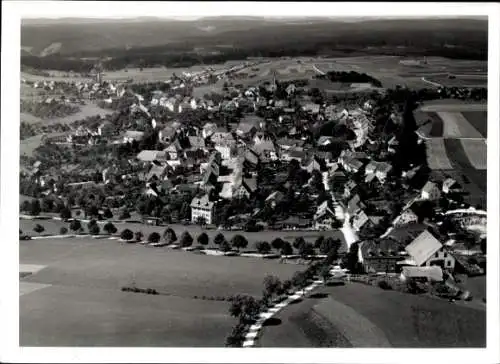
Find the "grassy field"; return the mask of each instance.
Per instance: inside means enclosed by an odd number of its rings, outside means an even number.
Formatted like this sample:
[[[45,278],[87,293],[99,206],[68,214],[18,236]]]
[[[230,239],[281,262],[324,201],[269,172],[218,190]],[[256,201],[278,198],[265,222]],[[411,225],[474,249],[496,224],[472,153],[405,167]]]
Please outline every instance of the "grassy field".
[[[20,343],[24,346],[215,346],[221,347],[236,321],[228,315],[229,302],[208,300],[203,297],[225,297],[236,294],[262,295],[264,276],[272,274],[284,279],[291,278],[294,272],[304,267],[290,264],[280,264],[276,261],[237,257],[216,257],[166,249],[155,249],[116,241],[82,238],[78,239],[54,239],[19,241],[20,263],[25,264],[45,265],[44,269],[22,279],[21,285],[41,286],[36,290],[31,289],[20,297]],[[161,295],[149,295],[121,292],[121,287],[134,285],[141,288],[155,288]]]
[[[27,113],[21,113],[20,121],[30,123],[38,123],[48,124],[53,123],[70,124],[78,120],[84,119],[88,117],[99,115],[104,116],[114,112],[111,110],[103,109],[99,107],[94,103],[88,102],[84,105],[78,105],[80,109],[77,113],[62,117],[46,119],[39,118]]]
[[[480,133],[482,137],[487,138],[487,112],[485,111],[466,111],[462,112],[462,114],[471,125]]]
[[[461,306],[431,298],[414,296],[397,292],[385,291],[380,288],[351,283],[344,286],[320,288],[318,296],[324,298],[308,298],[301,304],[290,306],[276,316],[280,324],[264,328],[260,342],[262,347],[295,347],[296,343],[301,347],[305,346],[322,347],[345,347],[350,345],[356,347],[380,347],[411,348],[422,347],[427,348],[486,347],[486,310]],[[319,330],[323,330],[329,324],[335,328],[331,333],[335,339],[328,343],[314,333],[318,328],[312,329],[307,327],[314,323],[309,318],[312,312],[327,322],[320,325]]]
[[[458,75],[454,78],[450,78],[446,75],[441,75],[439,76],[434,76],[426,77],[429,81],[437,83],[442,85],[446,87],[487,87],[487,75]]]
[[[50,346],[151,347],[220,347],[224,345],[225,338],[231,331],[234,321],[228,314],[228,304],[222,302],[195,300],[176,297],[143,295],[112,290],[62,286],[50,286],[20,297],[20,346]]]
[[[426,141],[427,151],[427,159],[430,170],[443,170],[454,169],[450,161],[449,161],[444,140],[440,138],[434,138]]]

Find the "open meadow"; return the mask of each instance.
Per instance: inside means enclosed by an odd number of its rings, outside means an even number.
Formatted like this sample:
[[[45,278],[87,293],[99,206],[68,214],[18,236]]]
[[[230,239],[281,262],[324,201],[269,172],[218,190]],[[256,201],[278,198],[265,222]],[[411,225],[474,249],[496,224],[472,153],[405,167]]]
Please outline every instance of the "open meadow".
[[[261,347],[348,347],[381,348],[385,347],[404,348],[418,348],[486,347],[486,310],[482,307],[467,307],[468,303],[460,305],[433,298],[423,297],[392,291],[385,291],[379,288],[358,283],[348,283],[344,286],[324,287],[300,304],[288,306],[275,317],[276,324],[264,327],[259,342]]]
[[[222,346],[236,321],[228,315],[228,296],[238,294],[262,295],[264,276],[272,274],[284,279],[291,278],[294,272],[304,268],[298,265],[280,264],[276,261],[237,257],[215,257],[168,249],[156,249],[104,239],[79,238],[75,239],[52,239],[20,241],[20,253],[21,273],[25,264],[41,266],[38,271],[22,279],[20,285],[36,286],[25,291],[20,298],[20,344],[26,346]],[[121,291],[122,286],[133,286],[156,289],[160,295],[148,295]],[[207,300],[215,296],[219,300]]]

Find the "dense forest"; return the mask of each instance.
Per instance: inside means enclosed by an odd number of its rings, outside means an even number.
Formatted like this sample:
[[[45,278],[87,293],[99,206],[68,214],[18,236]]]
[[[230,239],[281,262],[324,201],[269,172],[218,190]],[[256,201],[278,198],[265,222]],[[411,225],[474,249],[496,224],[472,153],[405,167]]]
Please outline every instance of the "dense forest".
[[[308,24],[289,24],[259,21],[241,22],[219,21],[221,31],[213,33],[195,32],[191,28],[199,27],[198,23],[171,24],[170,22],[84,25],[59,24],[51,26],[23,26],[21,35],[23,49],[21,60],[23,67],[82,72],[88,72],[98,58],[106,69],[113,70],[129,67],[150,67],[154,66],[185,67],[197,64],[213,64],[250,57],[315,56],[330,56],[334,57],[364,55],[433,56],[461,59],[487,60],[487,21],[464,19],[423,19],[401,20],[375,20],[352,23],[332,21],[312,22]]]

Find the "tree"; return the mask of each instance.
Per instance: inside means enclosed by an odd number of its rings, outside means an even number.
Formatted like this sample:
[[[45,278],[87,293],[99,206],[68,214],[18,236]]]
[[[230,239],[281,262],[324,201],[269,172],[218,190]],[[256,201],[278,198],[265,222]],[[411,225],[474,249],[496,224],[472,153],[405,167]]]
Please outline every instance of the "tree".
[[[80,220],[76,220],[75,218],[70,224],[70,230],[72,230],[74,232],[76,232],[83,228],[82,227]]]
[[[352,273],[357,273],[358,271],[358,265],[359,261],[358,260],[358,256],[359,244],[356,242],[350,245],[350,247],[346,257],[346,268]]]
[[[328,265],[324,265],[321,269],[320,274],[322,277],[324,282],[326,282],[330,276],[330,269]]]
[[[276,250],[279,251],[284,246],[285,242],[285,241],[280,238],[276,238],[271,242],[271,246]]]
[[[123,241],[124,240],[128,241],[133,239],[134,238],[134,234],[131,230],[127,229],[125,229],[121,232],[120,237]]]
[[[271,246],[268,242],[264,241],[260,241],[256,243],[256,247],[257,251],[261,254],[268,254],[271,250]]]
[[[309,256],[314,254],[314,247],[312,243],[306,243],[302,245],[301,245],[299,249],[299,253],[302,258],[304,259],[308,257]]]
[[[67,234],[68,230],[66,227],[61,227],[60,230],[60,234],[63,235]]]
[[[100,229],[98,225],[96,224],[89,226],[89,233],[92,235],[99,235],[100,231]]]
[[[31,210],[30,208],[31,215],[36,216],[37,216],[40,214],[41,210],[40,201],[37,199],[33,200],[32,199],[31,206]]]
[[[241,249],[239,248],[244,248],[248,246],[248,242],[246,238],[243,236],[239,234],[237,234],[231,239],[231,243],[233,247],[239,250]]]
[[[306,243],[304,238],[302,237],[298,237],[294,240],[293,247],[296,249],[300,250],[301,247]]]
[[[231,250],[231,247],[229,243],[225,240],[220,244],[220,250],[223,252],[227,252]]]
[[[486,254],[486,238],[482,238],[484,239],[481,239],[480,246],[481,252],[484,254]]]
[[[185,230],[181,236],[180,242],[182,247],[188,247],[192,245],[193,241],[193,239],[189,232],[186,231]]]
[[[142,240],[144,236],[144,235],[141,231],[137,231],[136,233],[135,231],[135,239],[138,241],[142,241]]]
[[[218,233],[214,238],[214,242],[216,245],[220,245],[224,242],[226,241],[226,240],[223,234],[222,233]]]
[[[40,234],[41,233],[44,231],[45,231],[45,229],[42,225],[38,224],[37,223],[33,229],[34,232],[35,230],[35,232]]]
[[[307,280],[305,274],[302,272],[295,272],[293,276],[292,277],[292,284],[297,287],[302,289],[303,288],[307,285]]]
[[[106,219],[110,219],[113,218],[113,214],[111,210],[108,208],[107,207],[104,211],[104,216]]]
[[[335,251],[335,255],[338,254],[338,250],[339,250],[341,245],[341,241],[338,239],[333,239],[332,237],[328,237],[330,238],[325,239],[320,246],[319,249],[322,254],[328,254],[332,251]]]
[[[200,245],[204,245],[204,246],[208,245],[209,241],[209,239],[208,235],[204,232],[198,236],[197,240]]]
[[[264,282],[265,292],[272,298],[274,294],[275,294],[282,289],[282,284],[278,277],[270,275],[269,275],[264,278]]]
[[[60,215],[61,219],[66,220],[70,219],[72,217],[71,210],[69,208],[65,207],[61,210]]]
[[[172,244],[176,241],[177,241],[177,237],[174,230],[172,228],[168,228],[164,231],[163,238],[167,243]]]
[[[158,243],[160,241],[161,237],[159,233],[155,232],[154,232],[150,234],[148,238],[148,242],[153,243]]]
[[[113,234],[117,232],[117,228],[110,222],[109,222],[105,224],[103,228],[106,233],[109,234]]]
[[[293,249],[291,243],[287,241],[285,241],[281,249],[281,255],[289,255],[293,254]]]
[[[324,236],[322,235],[320,235],[316,240],[314,244],[314,248],[319,249],[320,249],[325,240]]]
[[[89,230],[92,226],[97,225],[97,221],[93,219],[91,219],[87,225],[87,226]]]
[[[291,280],[285,280],[282,285],[282,289],[284,290],[284,293],[286,293],[292,288],[292,284]]]

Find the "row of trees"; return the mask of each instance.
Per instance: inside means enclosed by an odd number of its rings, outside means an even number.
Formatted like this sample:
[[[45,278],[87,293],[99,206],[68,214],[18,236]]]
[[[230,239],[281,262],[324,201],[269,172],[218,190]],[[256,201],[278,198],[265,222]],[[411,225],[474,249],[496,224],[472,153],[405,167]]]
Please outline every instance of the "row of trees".
[[[20,100],[20,111],[31,114],[36,117],[44,119],[63,117],[77,113],[81,109],[77,105],[63,103],[53,102],[49,103],[41,102],[35,102],[24,100]]]

